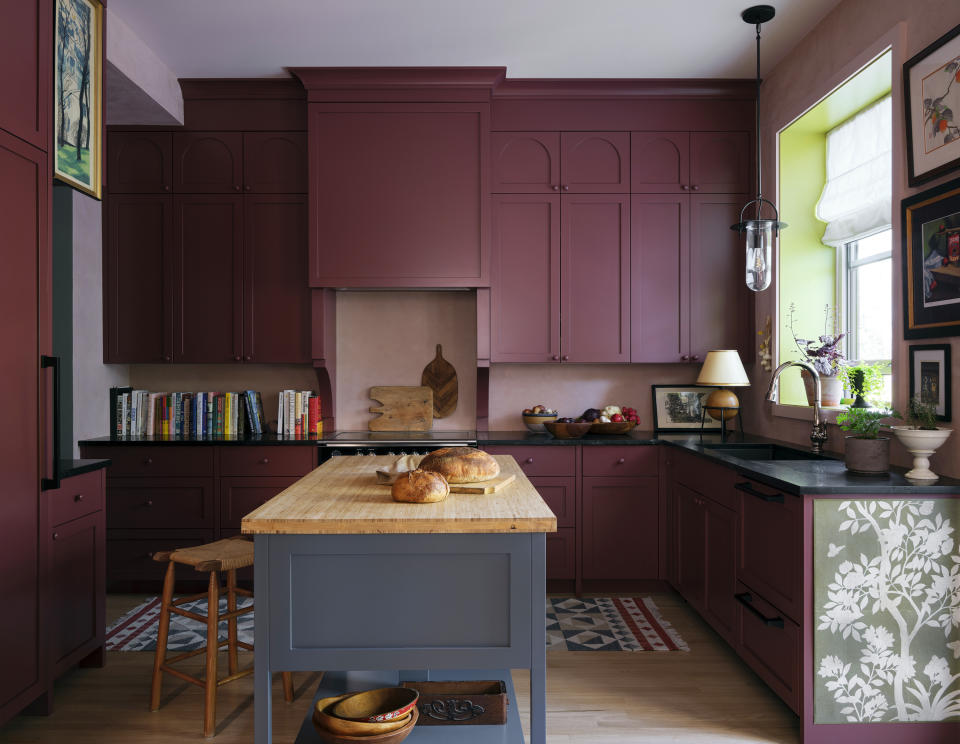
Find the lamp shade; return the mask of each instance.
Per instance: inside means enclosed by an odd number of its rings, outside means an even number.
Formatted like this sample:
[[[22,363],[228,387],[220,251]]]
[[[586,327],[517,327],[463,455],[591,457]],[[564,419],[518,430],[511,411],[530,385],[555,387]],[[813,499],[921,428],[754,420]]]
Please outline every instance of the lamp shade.
[[[697,380],[697,384],[732,387],[739,386],[749,386],[750,382],[736,350],[714,350],[708,352]]]

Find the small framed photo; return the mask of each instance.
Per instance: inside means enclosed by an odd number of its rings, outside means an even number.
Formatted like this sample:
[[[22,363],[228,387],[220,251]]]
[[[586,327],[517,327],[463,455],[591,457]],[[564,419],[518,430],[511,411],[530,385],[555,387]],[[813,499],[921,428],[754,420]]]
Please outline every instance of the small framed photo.
[[[702,405],[705,398],[717,388],[713,386],[690,385],[652,385],[654,430],[668,432],[697,432],[701,430]],[[721,422],[706,414],[703,420],[703,430],[718,432],[721,428]]]
[[[919,396],[922,401],[936,405],[937,418],[942,421],[951,421],[951,353],[949,344],[942,345],[915,345],[909,347],[910,379],[910,397]]]
[[[960,25],[952,29],[903,64],[903,78],[909,185],[912,187],[942,175],[960,166],[960,84]]]

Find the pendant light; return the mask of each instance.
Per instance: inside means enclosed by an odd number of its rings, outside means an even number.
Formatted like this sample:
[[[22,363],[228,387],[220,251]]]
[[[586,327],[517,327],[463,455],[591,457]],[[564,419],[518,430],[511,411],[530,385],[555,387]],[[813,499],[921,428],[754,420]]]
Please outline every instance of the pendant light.
[[[732,226],[741,236],[745,235],[746,265],[745,277],[748,288],[756,292],[762,291],[768,288],[771,282],[772,270],[772,246],[780,230],[788,226],[780,221],[776,207],[770,200],[763,198],[762,187],[762,170],[759,108],[761,79],[760,74],[760,38],[761,25],[775,17],[775,7],[768,5],[758,5],[745,9],[741,15],[743,21],[756,27],[757,60],[756,77],[756,138],[757,198],[747,203],[740,212],[740,222]],[[761,217],[765,203],[773,212],[773,219]],[[754,217],[745,220],[744,215],[754,207]]]

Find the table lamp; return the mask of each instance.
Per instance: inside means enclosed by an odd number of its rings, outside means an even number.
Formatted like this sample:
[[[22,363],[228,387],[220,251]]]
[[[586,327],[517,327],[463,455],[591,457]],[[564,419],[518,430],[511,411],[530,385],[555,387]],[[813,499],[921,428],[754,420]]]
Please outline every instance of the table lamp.
[[[697,384],[716,386],[720,388],[712,392],[704,402],[704,408],[711,417],[722,422],[735,417],[739,412],[740,402],[732,391],[721,388],[750,386],[750,383],[737,351],[733,350],[713,350],[708,352],[697,380]]]

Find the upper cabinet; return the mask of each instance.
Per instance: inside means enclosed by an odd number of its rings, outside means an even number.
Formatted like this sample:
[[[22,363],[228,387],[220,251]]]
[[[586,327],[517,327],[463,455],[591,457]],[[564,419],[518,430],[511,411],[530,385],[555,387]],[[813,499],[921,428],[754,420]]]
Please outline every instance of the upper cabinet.
[[[176,132],[173,137],[173,174],[175,191],[182,193],[228,193],[241,191],[243,178],[243,135],[238,132]]]
[[[4,3],[3,22],[0,26],[0,69],[5,71],[0,77],[0,128],[45,152],[49,150],[54,55],[52,45],[53,13],[54,3],[44,0],[22,0],[16,3]]]
[[[245,192],[266,194],[275,193],[307,193],[307,138],[305,132],[249,132],[243,134],[243,188]]]
[[[492,135],[493,178],[493,191],[497,193],[628,193],[630,178],[630,143],[629,132],[499,132]]]
[[[170,132],[152,131],[133,131],[129,132],[111,132],[107,139],[107,186],[112,194],[134,194],[163,193],[172,191],[172,136]]]
[[[634,193],[745,193],[751,190],[750,173],[749,133],[741,131],[728,132],[631,132],[631,168],[630,191]]]

